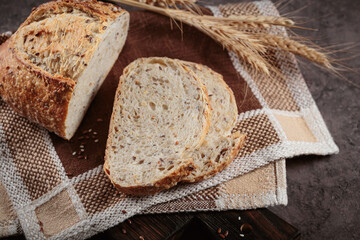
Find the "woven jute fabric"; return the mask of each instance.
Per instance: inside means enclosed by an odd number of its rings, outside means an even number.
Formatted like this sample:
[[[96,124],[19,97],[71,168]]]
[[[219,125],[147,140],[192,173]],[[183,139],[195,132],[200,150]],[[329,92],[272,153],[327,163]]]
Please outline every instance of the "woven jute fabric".
[[[17,115],[4,102],[0,101],[0,205],[0,237],[22,232],[30,239],[77,239],[86,238],[105,230],[121,222],[135,214],[146,213],[209,210],[246,209],[287,203],[285,165],[285,158],[303,154],[332,154],[338,151],[310,94],[293,55],[278,51],[271,53],[271,61],[287,79],[270,78],[245,70],[244,63],[239,60],[234,53],[226,51],[210,38],[193,28],[183,25],[183,36],[178,29],[171,30],[168,18],[149,12],[131,12],[131,23],[128,38],[121,54],[90,107],[79,129],[72,140],[68,142]],[[130,197],[116,191],[103,172],[102,167],[109,122],[114,96],[118,81],[124,67],[138,57],[165,56],[205,64],[223,75],[224,79],[234,92],[239,112],[237,128],[248,136],[246,143],[231,165],[222,172],[205,181],[192,184],[183,184],[153,196],[139,197]],[[226,16],[234,14],[251,14],[278,15],[277,10],[271,2],[263,1],[213,7],[209,7],[215,16]],[[283,28],[275,28],[271,30],[286,34]]]

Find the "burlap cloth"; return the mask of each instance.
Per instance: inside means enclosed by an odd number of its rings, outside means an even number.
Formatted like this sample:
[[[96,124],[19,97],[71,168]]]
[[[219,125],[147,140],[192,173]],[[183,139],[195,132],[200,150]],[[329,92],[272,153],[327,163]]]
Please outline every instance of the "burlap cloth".
[[[135,214],[144,213],[209,210],[247,209],[287,203],[285,165],[284,159],[302,154],[332,154],[338,151],[310,94],[293,55],[280,52],[271,53],[273,62],[286,77],[287,81],[279,79],[273,80],[263,76],[246,72],[243,65],[233,53],[224,51],[221,46],[205,35],[193,28],[184,25],[183,41],[179,29],[170,30],[169,19],[150,12],[131,12],[131,24],[128,38],[123,51],[92,104],[73,140],[69,142],[63,140],[14,113],[5,103],[0,100],[0,156],[1,160],[0,179],[0,236],[7,236],[23,231],[28,239],[52,239],[86,238],[117,224]],[[231,165],[225,170],[211,179],[195,184],[183,184],[154,196],[142,197],[131,197],[118,193],[110,183],[102,170],[103,158],[114,95],[123,68],[137,57],[166,56],[205,64],[223,75],[225,80],[233,90],[237,101],[239,112],[237,128],[249,136],[244,147]],[[209,7],[214,15],[249,14],[278,15],[277,11],[271,2],[265,1],[213,7]],[[84,145],[84,157],[78,159],[79,145]],[[284,31],[280,27],[272,31]]]

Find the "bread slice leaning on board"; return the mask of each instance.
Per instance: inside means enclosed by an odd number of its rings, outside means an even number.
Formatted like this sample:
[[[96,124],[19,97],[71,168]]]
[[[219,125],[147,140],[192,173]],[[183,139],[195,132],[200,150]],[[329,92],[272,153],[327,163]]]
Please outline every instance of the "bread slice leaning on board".
[[[195,74],[179,61],[174,59],[153,57],[137,59],[126,67],[120,79],[119,85],[116,93],[106,149],[104,170],[116,188],[125,193],[136,195],[152,194],[175,185],[192,170],[192,152],[201,146],[209,129],[210,119],[210,110],[208,96],[205,87]]]
[[[204,84],[207,89],[211,108],[212,106],[211,124],[207,135],[204,142],[200,148],[193,152],[194,169],[190,174],[182,179],[183,182],[197,182],[208,178],[223,170],[225,167],[229,165],[238,153],[245,141],[246,136],[237,131],[233,133],[232,132],[236,124],[238,113],[236,102],[233,92],[223,79],[222,75],[217,73],[208,67],[203,65],[184,61],[183,63],[195,73]]]
[[[87,0],[60,0],[46,3],[34,9],[30,15],[9,40],[0,47],[0,96],[17,112],[32,121],[37,123],[65,139],[71,139],[85,114],[87,109],[119,55],[126,40],[129,23],[129,14],[124,10],[112,4]]]

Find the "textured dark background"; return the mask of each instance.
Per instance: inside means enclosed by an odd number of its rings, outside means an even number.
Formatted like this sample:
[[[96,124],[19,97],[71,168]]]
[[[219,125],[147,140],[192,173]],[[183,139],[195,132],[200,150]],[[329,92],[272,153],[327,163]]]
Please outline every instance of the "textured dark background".
[[[287,163],[288,194],[289,200],[288,206],[278,206],[269,208],[274,212],[299,229],[303,239],[360,239],[360,151],[360,90],[352,86],[346,82],[301,60],[302,70],[307,83],[328,127],[340,149],[340,154],[333,156],[306,156],[289,159]],[[319,30],[317,31],[295,31],[309,37],[322,46],[329,46],[347,43],[356,44],[360,39],[360,0],[289,0],[286,6],[282,8],[282,13],[288,13],[292,16],[297,16],[296,21],[305,22],[305,26]],[[25,0],[0,0],[0,32],[16,30],[29,14],[32,7],[36,6],[45,1]],[[359,57],[354,59],[344,60],[344,64],[353,69],[360,69]],[[343,58],[360,53],[360,47],[358,46],[348,51],[348,55],[341,53],[336,54],[336,58]],[[360,84],[357,73],[349,71],[342,74],[349,80]],[[201,1],[207,4],[216,4],[240,1],[228,0]]]

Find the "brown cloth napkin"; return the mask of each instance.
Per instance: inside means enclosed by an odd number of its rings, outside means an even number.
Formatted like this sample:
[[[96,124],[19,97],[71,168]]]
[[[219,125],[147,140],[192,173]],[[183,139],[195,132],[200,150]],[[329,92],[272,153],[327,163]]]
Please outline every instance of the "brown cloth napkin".
[[[243,67],[243,63],[232,53],[227,52],[210,38],[193,28],[184,25],[183,41],[179,29],[170,30],[169,19],[150,12],[131,12],[131,24],[128,38],[123,51],[93,102],[73,140],[69,142],[63,140],[21,117],[15,114],[4,102],[0,101],[0,155],[1,159],[0,180],[0,204],[0,236],[20,231],[20,226],[28,239],[52,239],[85,238],[111,227],[131,216],[143,212],[160,212],[255,208],[276,204],[287,204],[284,160],[276,160],[303,154],[332,154],[338,151],[308,90],[293,55],[278,51],[273,54],[274,65],[286,76],[288,80],[271,80],[264,76],[246,72]],[[130,197],[117,192],[108,180],[102,170],[103,159],[109,120],[111,114],[114,95],[123,68],[137,57],[166,56],[205,64],[223,75],[225,80],[233,90],[238,104],[239,114],[237,128],[248,135],[246,144],[234,161],[228,168],[211,179],[195,184],[183,184],[154,196],[140,197]],[[274,15],[278,14],[271,2],[267,1],[210,7],[214,15],[228,15],[241,13]],[[273,31],[283,31],[280,27]]]

